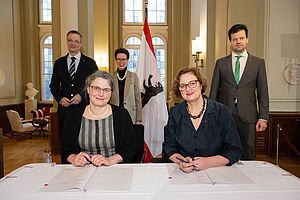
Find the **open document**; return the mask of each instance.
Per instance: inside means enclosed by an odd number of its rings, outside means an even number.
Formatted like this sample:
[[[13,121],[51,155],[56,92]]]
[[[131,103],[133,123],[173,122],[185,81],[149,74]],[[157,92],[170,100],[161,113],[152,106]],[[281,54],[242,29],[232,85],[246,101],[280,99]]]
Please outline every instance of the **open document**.
[[[171,184],[177,185],[200,184],[213,184],[211,185],[220,184],[254,184],[254,182],[246,175],[235,166],[226,166],[210,168],[205,170],[199,171],[195,171],[195,170],[188,174],[181,171],[178,166],[174,165],[169,165],[168,167],[168,171],[170,178]]]
[[[130,189],[133,172],[133,168],[121,168],[97,167],[90,165],[85,167],[63,168],[47,183],[41,188],[40,192],[62,192],[94,191],[109,191],[113,190],[120,191],[127,191]]]

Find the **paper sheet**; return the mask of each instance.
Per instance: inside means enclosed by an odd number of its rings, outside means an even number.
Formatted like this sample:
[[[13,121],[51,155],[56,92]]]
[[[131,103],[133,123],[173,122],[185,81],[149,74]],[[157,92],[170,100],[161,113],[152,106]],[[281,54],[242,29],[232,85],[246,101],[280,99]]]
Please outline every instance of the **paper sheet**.
[[[85,166],[87,167],[62,168],[56,176],[55,176],[47,183],[42,187],[40,191],[45,192],[56,192],[75,191],[79,191],[77,192],[83,191],[85,186],[89,180],[90,178],[97,168],[93,166]]]
[[[94,173],[87,185],[86,188],[87,191],[129,191],[131,187],[132,178],[133,174],[133,168],[103,167],[101,167]]]
[[[168,171],[170,178],[171,184],[177,185],[200,184],[235,184],[254,184],[254,182],[247,176],[235,166],[226,166],[210,168],[206,170],[198,171],[193,171],[190,173],[185,173],[180,170],[178,166],[174,165],[169,165],[168,167]]]

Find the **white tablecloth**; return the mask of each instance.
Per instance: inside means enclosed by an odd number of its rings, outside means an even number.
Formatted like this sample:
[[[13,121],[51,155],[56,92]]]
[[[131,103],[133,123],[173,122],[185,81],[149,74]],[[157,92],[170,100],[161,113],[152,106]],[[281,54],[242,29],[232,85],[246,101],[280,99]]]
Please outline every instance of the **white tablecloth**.
[[[62,200],[103,199],[172,199],[181,199],[188,200],[192,199],[235,200],[245,200],[249,199],[260,200],[300,200],[300,179],[296,177],[284,170],[272,164],[261,161],[243,161],[241,166],[236,164],[233,166],[237,168],[250,179],[253,183],[245,184],[233,184],[217,183],[213,185],[200,183],[198,184],[173,184],[168,168],[174,164],[121,164],[110,167],[117,170],[121,168],[132,169],[132,176],[131,183],[127,190],[88,191],[66,192],[44,192],[40,190],[63,169],[75,167],[69,165],[56,165],[44,163],[26,165],[12,172],[0,180],[0,199],[3,200],[7,199],[12,200],[17,199],[44,200],[49,199]],[[99,178],[99,181],[107,181],[110,174],[107,174],[103,179]],[[118,180],[113,176],[115,180],[111,180],[118,184]],[[73,176],[80,176],[80,174],[76,174]]]

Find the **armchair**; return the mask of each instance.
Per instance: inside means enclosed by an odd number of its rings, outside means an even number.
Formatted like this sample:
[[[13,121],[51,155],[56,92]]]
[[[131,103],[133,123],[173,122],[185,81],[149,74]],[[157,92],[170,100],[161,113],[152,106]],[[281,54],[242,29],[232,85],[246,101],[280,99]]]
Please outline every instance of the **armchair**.
[[[38,129],[32,125],[31,120],[22,120],[22,118],[20,117],[18,112],[13,110],[7,110],[6,113],[12,129],[11,136],[10,138],[19,139],[25,139],[27,135],[32,136],[32,133]]]

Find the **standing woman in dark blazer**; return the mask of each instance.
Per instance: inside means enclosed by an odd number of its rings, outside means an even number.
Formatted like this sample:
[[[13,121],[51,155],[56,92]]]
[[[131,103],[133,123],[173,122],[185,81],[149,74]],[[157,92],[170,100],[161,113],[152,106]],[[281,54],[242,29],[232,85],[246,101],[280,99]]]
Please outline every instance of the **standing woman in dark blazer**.
[[[87,78],[85,86],[85,91],[87,98],[89,101],[89,105],[79,108],[68,113],[65,120],[61,144],[62,158],[62,163],[70,163],[76,166],[84,166],[91,163],[97,166],[109,166],[117,163],[126,162],[131,162],[136,150],[136,145],[132,121],[127,110],[113,105],[108,104],[114,87],[112,77],[108,72],[102,71],[97,71]]]
[[[233,120],[225,106],[209,99],[203,94],[207,86],[205,78],[201,76],[200,72],[195,68],[184,68],[178,72],[173,87],[173,92],[179,97],[183,98],[185,101],[171,108],[168,123],[165,130],[165,139],[163,145],[164,152],[170,160],[178,164],[181,170],[188,173],[194,170],[203,170],[208,168],[233,164],[239,160],[242,155],[243,151],[239,136]],[[181,158],[185,162],[180,161]]]

